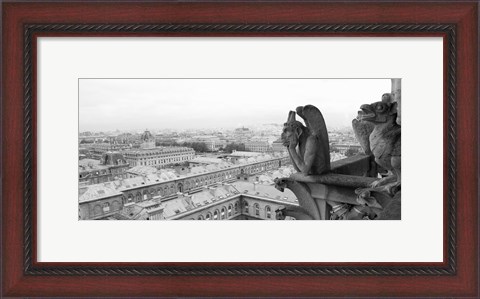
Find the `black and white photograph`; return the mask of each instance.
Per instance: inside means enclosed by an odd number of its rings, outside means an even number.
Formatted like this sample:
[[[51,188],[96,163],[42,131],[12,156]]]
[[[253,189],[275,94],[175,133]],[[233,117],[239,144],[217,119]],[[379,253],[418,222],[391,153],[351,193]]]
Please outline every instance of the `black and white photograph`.
[[[80,78],[78,82],[79,114],[78,155],[78,220],[401,220],[401,79],[397,78],[193,78]]]

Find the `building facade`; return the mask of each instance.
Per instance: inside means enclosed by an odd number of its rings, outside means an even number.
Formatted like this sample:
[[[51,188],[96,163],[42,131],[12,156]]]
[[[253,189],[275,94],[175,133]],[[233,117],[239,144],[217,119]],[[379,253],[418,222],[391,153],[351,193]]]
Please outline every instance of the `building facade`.
[[[122,209],[124,205],[142,202],[158,198],[165,200],[178,197],[178,193],[187,193],[192,194],[200,191],[205,187],[212,185],[236,181],[237,175],[244,174],[249,174],[251,175],[275,169],[290,162],[289,156],[283,156],[261,161],[237,165],[208,172],[189,174],[176,177],[163,174],[154,174],[121,180],[80,188],[79,193],[79,219],[97,219],[104,218]],[[103,210],[103,206],[109,207]],[[116,203],[119,202],[120,206]]]
[[[123,154],[126,160],[132,167],[137,166],[151,166],[159,168],[172,164],[185,162],[194,158],[195,156],[195,152],[192,148],[184,147],[157,147],[153,148],[149,148],[124,151]]]
[[[107,152],[120,152],[126,150],[130,148],[130,145],[126,144],[114,143],[110,143],[104,142],[106,143],[90,143],[82,144],[82,147],[86,149],[89,153],[89,156],[95,159],[99,159]]]
[[[130,165],[131,167],[142,166],[149,166],[157,168],[161,168],[167,165],[181,163],[185,162],[194,158],[195,152],[192,148],[184,147],[155,147],[155,138],[147,129],[140,138],[141,143],[137,145],[137,148],[124,151],[123,154],[126,160]]]
[[[79,184],[84,185],[97,184],[125,178],[128,176],[127,171],[130,167],[120,152],[107,152],[102,155],[101,160],[89,159],[85,159],[79,160]]]
[[[236,194],[222,200],[200,208],[165,218],[163,219],[172,220],[276,220],[276,211],[286,206],[298,206],[299,203],[282,200],[277,200],[266,197],[241,194]]]
[[[361,146],[357,143],[334,143],[330,144],[330,150],[335,151],[339,151],[340,153],[344,153],[349,150],[354,150],[358,152],[359,152],[362,150]]]
[[[238,191],[239,187],[234,184],[223,184],[219,186],[206,188],[193,194],[184,195],[180,193],[173,197],[167,198],[156,197],[136,202],[121,204],[121,194],[111,194],[109,198],[97,201],[92,208],[92,213],[100,216],[95,219],[122,220],[276,220],[276,211],[284,207],[298,206],[298,202],[292,194],[279,196],[272,198],[273,186],[263,186],[270,188],[269,193],[252,192],[248,190]],[[81,207],[79,211],[79,219],[85,219],[85,212]]]
[[[226,147],[227,143],[225,140],[221,139],[217,136],[214,136],[206,135],[204,136],[196,136],[192,138],[193,143],[194,142],[200,142],[205,144],[207,148],[208,151],[213,152]]]
[[[254,133],[249,129],[245,127],[240,127],[242,128],[236,128],[233,133],[233,138],[235,142],[239,143],[243,143],[249,141],[253,137]]]
[[[272,149],[268,141],[264,141],[258,140],[260,141],[247,141],[243,144],[245,144],[245,149],[246,151],[259,152],[267,152],[272,151]]]

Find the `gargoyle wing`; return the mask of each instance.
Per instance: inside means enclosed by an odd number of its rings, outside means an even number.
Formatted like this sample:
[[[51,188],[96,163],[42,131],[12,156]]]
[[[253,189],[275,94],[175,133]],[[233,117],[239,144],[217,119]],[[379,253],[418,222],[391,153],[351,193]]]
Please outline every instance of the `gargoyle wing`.
[[[306,126],[310,132],[311,135],[318,139],[319,148],[315,150],[320,151],[318,155],[322,161],[316,161],[316,165],[320,167],[325,167],[325,165],[330,165],[330,158],[329,141],[328,134],[325,122],[323,116],[318,108],[312,105],[307,105],[305,106],[300,106],[295,109],[297,113],[305,122]]]
[[[394,128],[385,133],[384,138],[385,139],[389,140],[392,145],[391,152],[391,156],[401,156],[401,127],[399,126],[395,126]]]
[[[318,108],[312,105],[307,105],[305,106],[300,106],[295,109],[297,113],[305,122],[306,126],[312,134],[322,137],[326,137],[328,141],[328,136],[325,122],[323,116]],[[324,134],[326,136],[321,136]]]
[[[360,144],[365,154],[370,155],[373,153],[371,151],[369,137],[372,132],[374,128],[374,124],[366,121],[361,121],[353,118],[352,123],[352,127],[356,138]]]

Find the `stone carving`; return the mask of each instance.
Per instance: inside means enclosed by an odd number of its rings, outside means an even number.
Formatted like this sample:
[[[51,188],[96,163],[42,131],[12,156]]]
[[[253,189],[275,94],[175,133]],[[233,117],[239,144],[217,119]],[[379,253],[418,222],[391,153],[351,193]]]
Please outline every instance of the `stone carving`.
[[[370,142],[369,138],[374,128],[374,124],[370,122],[362,121],[361,121],[356,118],[352,120],[352,125],[354,132],[356,138],[362,148],[363,152],[368,155],[372,155],[372,152],[370,148]]]
[[[357,200],[362,207],[369,211],[369,215],[370,219],[381,220],[401,220],[401,191],[398,191],[392,198],[387,192],[378,191],[373,188],[367,188],[365,189],[358,189],[355,191],[358,195]]]
[[[287,215],[299,220],[308,219],[342,220],[383,219],[400,219],[400,177],[401,173],[400,134],[400,127],[396,122],[397,112],[397,105],[391,94],[384,94],[381,101],[362,106],[357,118],[352,123],[356,138],[358,139],[366,155],[353,158],[350,169],[345,162],[341,168],[332,168],[330,164],[329,144],[327,130],[322,114],[316,107],[309,105],[298,107],[295,112],[290,111],[281,136],[282,142],[288,149],[294,168],[298,171],[287,178],[280,178],[275,180],[275,186],[282,191],[286,188],[290,189],[297,197],[299,204],[298,208],[284,208],[276,211],[277,219],[284,219]],[[377,169],[377,164],[390,173],[386,178],[376,179]],[[297,114],[305,121],[305,126],[294,118]],[[357,167],[363,165],[361,169]]]
[[[275,211],[277,220],[285,220],[285,219],[287,215],[296,219],[297,220],[311,220],[315,219],[304,208],[300,207],[291,207],[281,206],[276,210]]]
[[[380,166],[389,172],[389,175],[372,183],[371,187],[376,188],[375,191],[385,191],[392,195],[399,190],[401,183],[401,127],[396,123],[397,115],[397,103],[393,102],[393,98],[391,94],[384,94],[381,101],[370,104],[365,104],[361,106],[357,117],[357,121],[353,121],[353,128],[355,133],[359,138],[359,142],[364,146],[368,145],[370,151],[375,158],[375,162]],[[371,128],[371,124],[373,124],[373,129],[370,134],[366,135]],[[364,140],[368,137],[368,143]],[[364,149],[366,153],[368,149]]]
[[[370,207],[366,206],[357,205],[353,205],[345,203],[337,203],[326,201],[332,208],[330,214],[330,220],[370,220],[375,218],[376,216],[372,211]]]
[[[330,159],[328,135],[324,119],[320,111],[315,107],[311,105],[297,107],[296,112],[290,110],[287,122],[284,124],[284,128],[281,137],[283,143],[288,149],[294,168],[298,171],[306,175],[317,175],[330,171]],[[294,118],[297,113],[305,122],[305,126]]]

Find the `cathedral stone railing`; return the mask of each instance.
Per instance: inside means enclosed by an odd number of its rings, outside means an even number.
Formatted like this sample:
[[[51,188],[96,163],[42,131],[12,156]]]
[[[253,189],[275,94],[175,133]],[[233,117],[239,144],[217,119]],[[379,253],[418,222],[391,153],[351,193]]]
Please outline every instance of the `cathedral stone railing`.
[[[365,217],[364,212],[356,213],[354,209],[351,213],[352,207],[361,206],[357,199],[358,196],[355,191],[360,188],[368,188],[376,179],[376,167],[371,166],[375,164],[372,157],[364,154],[359,155],[332,162],[330,172],[326,174],[316,175],[304,175],[300,173],[296,173],[288,178],[283,178],[276,181],[277,186],[281,191],[285,188],[291,189],[297,197],[301,208],[297,209],[286,208],[278,211],[278,217],[290,216],[300,220],[303,219],[313,219],[330,220],[335,207],[335,212],[345,213],[339,216],[351,217],[356,217],[362,219]]]

